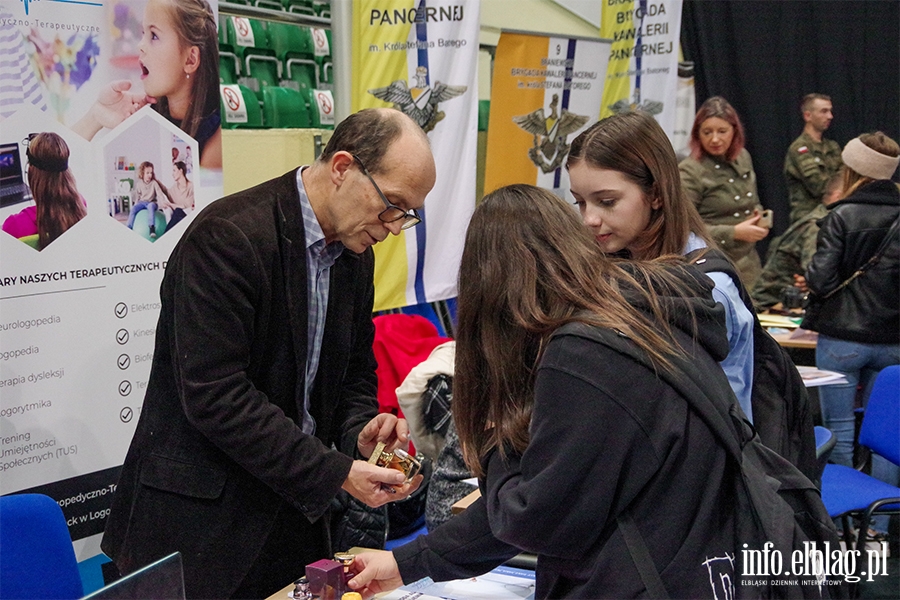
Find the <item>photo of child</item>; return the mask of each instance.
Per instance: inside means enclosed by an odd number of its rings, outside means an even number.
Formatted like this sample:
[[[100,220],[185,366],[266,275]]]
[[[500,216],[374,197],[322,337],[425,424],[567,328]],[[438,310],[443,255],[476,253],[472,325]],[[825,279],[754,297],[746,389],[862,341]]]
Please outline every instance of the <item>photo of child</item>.
[[[166,190],[156,178],[154,172],[154,164],[148,161],[143,161],[138,168],[138,178],[134,185],[133,194],[134,202],[131,207],[127,223],[128,228],[133,229],[135,218],[140,211],[144,210],[148,211],[147,221],[149,225],[149,234],[151,238],[156,238],[155,224],[156,212],[159,205],[167,205]]]
[[[218,39],[215,15],[207,0],[148,0],[143,13],[141,38],[138,47],[139,78],[143,89],[130,80],[116,80],[105,86],[87,113],[71,127],[89,142],[102,128],[112,129],[147,104],[198,142],[201,168],[220,169],[222,165],[218,67]]]
[[[195,177],[198,173],[196,161],[190,157],[196,155],[196,141],[187,138],[167,120],[151,111],[145,111],[138,118],[119,128],[108,138],[104,148],[105,181],[108,215],[137,235],[151,242],[156,242],[195,210]]]

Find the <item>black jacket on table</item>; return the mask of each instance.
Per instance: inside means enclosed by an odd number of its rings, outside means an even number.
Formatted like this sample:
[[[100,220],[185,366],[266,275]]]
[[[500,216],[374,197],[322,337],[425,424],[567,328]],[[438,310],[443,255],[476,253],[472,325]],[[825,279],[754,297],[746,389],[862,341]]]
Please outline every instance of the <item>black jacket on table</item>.
[[[885,238],[892,224],[900,215],[900,191],[895,183],[888,180],[877,180],[864,185],[853,192],[850,196],[831,205],[828,215],[820,220],[816,251],[806,271],[807,284],[814,296],[823,296],[835,289],[873,256]],[[805,320],[803,325],[830,337],[854,342],[895,344],[900,342],[900,237],[895,236],[877,264],[829,298],[823,301],[814,323]]]
[[[331,268],[331,285],[320,365],[310,400],[310,412],[317,424],[315,436],[301,432],[307,353],[307,286],[304,228],[294,172],[213,203],[196,217],[170,256],[161,288],[161,308],[151,373],[140,419],[122,470],[101,547],[126,574],[176,550],[182,552],[188,597],[221,598],[230,596],[246,574],[270,532],[278,511],[287,507],[301,512],[327,541],[327,508],[348,474],[360,429],[377,414],[375,361],[372,349],[373,255],[370,249],[359,256],[346,249]],[[320,557],[328,556],[330,548],[317,548]]]
[[[394,551],[403,580],[407,583],[427,575],[439,580],[471,576],[484,572],[521,551],[537,554],[536,598],[629,598],[647,594],[616,522],[628,509],[672,598],[724,597],[721,589],[711,587],[725,574],[733,580],[732,558],[739,549],[734,537],[733,467],[711,431],[683,397],[656,375],[648,361],[638,361],[605,345],[576,335],[556,334],[548,344],[537,371],[530,443],[523,455],[504,458],[496,450],[486,458],[487,476],[481,483],[482,498],[437,529]],[[682,367],[696,369],[723,403],[737,402],[717,361],[728,351],[722,308],[711,300],[709,280],[693,299],[668,298],[670,306],[684,305],[677,315],[687,331],[691,306],[700,325],[696,345],[687,333],[678,335],[689,356]]]

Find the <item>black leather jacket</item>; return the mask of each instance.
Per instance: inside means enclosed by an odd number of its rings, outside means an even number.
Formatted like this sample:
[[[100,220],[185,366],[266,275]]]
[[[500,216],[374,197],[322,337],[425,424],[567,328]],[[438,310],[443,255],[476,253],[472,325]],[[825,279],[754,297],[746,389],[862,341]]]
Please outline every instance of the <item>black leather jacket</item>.
[[[824,296],[848,278],[877,251],[893,223],[900,215],[900,191],[895,183],[887,180],[877,180],[862,186],[848,197],[832,205],[828,215],[819,221],[817,249],[807,270],[806,279],[813,296]],[[805,321],[803,326],[812,328],[827,336],[862,343],[900,343],[900,236],[895,235],[878,263],[822,304],[820,315],[813,324]]]

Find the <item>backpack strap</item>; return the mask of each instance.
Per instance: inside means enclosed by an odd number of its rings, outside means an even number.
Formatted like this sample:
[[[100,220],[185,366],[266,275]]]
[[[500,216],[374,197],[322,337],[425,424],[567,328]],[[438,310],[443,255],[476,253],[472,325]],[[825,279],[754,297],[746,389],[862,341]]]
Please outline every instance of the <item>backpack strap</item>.
[[[629,508],[617,518],[618,525],[633,561],[638,571],[642,582],[650,598],[666,600],[670,597],[651,557],[645,541],[633,519]]]
[[[751,314],[755,315],[756,313],[752,299],[742,283],[740,276],[736,268],[729,258],[720,250],[713,248],[702,248],[690,252],[684,256],[687,261],[704,273],[721,272],[726,274],[730,277],[738,291],[742,301]]]

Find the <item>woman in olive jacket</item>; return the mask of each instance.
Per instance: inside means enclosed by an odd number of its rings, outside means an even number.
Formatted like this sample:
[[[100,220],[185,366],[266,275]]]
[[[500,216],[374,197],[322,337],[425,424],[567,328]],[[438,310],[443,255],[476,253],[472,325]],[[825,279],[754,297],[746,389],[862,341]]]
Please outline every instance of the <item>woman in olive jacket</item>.
[[[810,303],[818,309],[803,321],[802,327],[819,332],[816,353],[817,367],[845,374],[848,384],[820,387],[819,394],[824,425],[833,431],[838,441],[830,458],[834,463],[852,466],[854,435],[854,408],[856,392],[862,370],[879,370],[889,365],[900,363],[900,249],[900,237],[889,231],[900,215],[900,190],[890,179],[900,162],[900,146],[880,131],[852,139],[843,149],[844,175],[843,198],[829,207],[829,214],[820,221],[816,252],[807,269],[805,281],[811,294]],[[876,253],[889,234],[891,237],[878,262],[842,289],[837,289]]]
[[[684,192],[694,204],[708,228],[710,236],[736,265],[745,288],[751,289],[761,270],[761,261],[754,244],[768,235],[770,228],[760,225],[762,207],[759,200],[755,174],[749,152],[744,147],[744,132],[736,111],[724,98],[716,96],[709,99],[698,110],[691,132],[691,155],[679,164]]]

